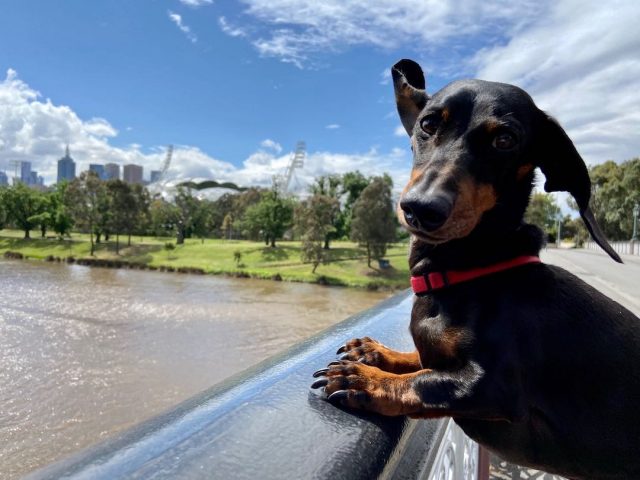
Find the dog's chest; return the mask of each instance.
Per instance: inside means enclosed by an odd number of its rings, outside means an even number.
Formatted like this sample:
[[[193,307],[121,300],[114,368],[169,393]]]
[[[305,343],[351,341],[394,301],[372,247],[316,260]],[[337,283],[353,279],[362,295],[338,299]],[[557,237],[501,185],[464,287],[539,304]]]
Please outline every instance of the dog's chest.
[[[416,298],[413,308],[410,328],[414,342],[419,353],[423,368],[440,369],[453,369],[461,367],[468,359],[474,336],[465,323],[466,313],[452,309],[446,304],[431,297]]]

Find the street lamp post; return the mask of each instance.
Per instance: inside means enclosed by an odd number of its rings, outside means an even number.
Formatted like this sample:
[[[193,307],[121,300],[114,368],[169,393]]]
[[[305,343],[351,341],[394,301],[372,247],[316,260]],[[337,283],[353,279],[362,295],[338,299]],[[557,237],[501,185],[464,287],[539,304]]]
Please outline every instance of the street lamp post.
[[[556,244],[557,248],[561,248],[561,234],[562,214],[558,212],[557,219],[557,235]]]
[[[638,224],[638,218],[640,214],[640,204],[636,202],[633,208],[633,232],[631,240],[635,242],[638,241]]]
[[[633,208],[633,230],[632,237],[630,242],[631,250],[631,254],[634,254],[635,245],[638,241],[638,219],[640,212],[640,204],[636,202]]]

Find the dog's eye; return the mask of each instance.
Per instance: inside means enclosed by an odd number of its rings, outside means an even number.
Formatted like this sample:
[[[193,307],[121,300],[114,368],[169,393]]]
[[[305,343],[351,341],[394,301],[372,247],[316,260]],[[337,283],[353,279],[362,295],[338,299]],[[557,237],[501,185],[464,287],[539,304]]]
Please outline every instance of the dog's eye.
[[[439,120],[434,117],[426,117],[421,120],[420,125],[421,129],[428,135],[434,135],[437,131],[439,124]]]
[[[504,132],[497,135],[493,138],[492,145],[495,148],[499,150],[510,150],[514,148],[517,144],[517,140],[515,136],[510,133]]]

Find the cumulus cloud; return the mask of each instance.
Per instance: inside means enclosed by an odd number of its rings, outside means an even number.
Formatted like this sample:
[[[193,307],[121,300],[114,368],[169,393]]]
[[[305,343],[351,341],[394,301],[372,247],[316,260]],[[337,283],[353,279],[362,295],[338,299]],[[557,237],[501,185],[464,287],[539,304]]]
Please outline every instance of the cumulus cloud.
[[[261,142],[261,147],[271,150],[275,151],[276,153],[280,153],[282,150],[282,146],[278,143],[270,139],[266,139]]]
[[[82,119],[68,106],[54,104],[50,99],[43,99],[41,94],[20,79],[14,70],[9,70],[4,81],[0,81],[0,140],[0,168],[12,173],[10,162],[14,160],[30,161],[34,169],[50,184],[56,181],[57,160],[62,157],[67,143],[77,164],[77,172],[87,170],[90,163],[116,163],[122,165],[130,163],[142,165],[147,179],[150,171],[160,169],[166,154],[166,146],[157,146],[144,151],[140,145],[134,143],[124,147],[115,147],[109,142],[118,136],[118,130],[103,118]],[[270,186],[274,175],[283,174],[294,152],[284,152],[281,144],[272,139],[264,139],[257,147],[255,152],[248,156],[240,167],[216,158],[194,146],[176,144],[167,178],[173,180],[197,178],[230,181],[243,186]],[[304,192],[315,176],[333,173],[342,173],[358,169],[366,175],[381,175],[384,171],[391,174],[399,189],[406,180],[410,161],[408,152],[398,148],[383,153],[374,148],[365,152],[352,154],[321,151],[310,152],[295,176],[293,187],[297,192]]]
[[[182,16],[169,10],[168,15],[169,19],[177,26],[179,30],[183,32],[188,39],[193,43],[197,43],[197,36],[191,31],[190,27],[185,24],[182,19]]]
[[[565,0],[554,5],[547,15],[520,32],[505,44],[481,50],[473,59],[479,77],[487,79],[517,84],[530,92],[539,106],[556,117],[565,128],[586,160],[592,163],[612,159],[619,161],[637,156],[640,151],[640,90],[636,87],[640,73],[640,36],[635,34],[640,7],[634,1],[617,1],[614,5],[591,1],[588,6],[577,0]]]

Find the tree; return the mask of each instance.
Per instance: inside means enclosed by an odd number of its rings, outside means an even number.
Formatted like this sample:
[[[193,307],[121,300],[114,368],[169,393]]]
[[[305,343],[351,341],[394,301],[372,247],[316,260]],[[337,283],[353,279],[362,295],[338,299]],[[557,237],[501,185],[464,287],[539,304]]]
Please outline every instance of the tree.
[[[94,228],[99,215],[99,207],[105,200],[107,193],[104,182],[102,182],[94,172],[82,172],[80,176],[71,181],[66,188],[64,192],[64,204],[78,225],[85,228],[88,232],[90,237],[90,255],[94,256],[95,246],[93,236]]]
[[[6,202],[5,197],[5,193],[7,189],[3,187],[0,187],[0,230],[4,228],[7,222],[7,210],[5,202]]]
[[[37,227],[41,219],[39,217],[43,212],[43,205],[41,193],[28,187],[21,183],[15,185],[6,189],[3,196],[8,219],[24,232],[24,239],[30,238],[30,231]]]
[[[68,182],[64,181],[57,184],[52,192],[49,193],[49,208],[50,218],[49,225],[52,230],[57,234],[60,239],[69,234],[74,224],[71,214],[65,205],[64,201],[66,190],[68,187]]]
[[[346,234],[345,227],[345,218],[340,209],[340,205],[339,200],[343,192],[341,191],[342,181],[342,177],[338,175],[328,175],[315,178],[313,183],[310,187],[310,192],[314,195],[321,195],[336,200],[337,208],[332,209],[331,225],[334,227],[328,231],[325,236],[323,249],[330,249],[330,242],[335,239],[341,238]]]
[[[525,214],[524,219],[526,223],[534,224],[543,230],[546,234],[548,238],[554,238],[557,233],[557,221],[560,213],[560,209],[557,204],[553,195],[548,193],[535,192],[532,196]]]
[[[255,237],[262,237],[267,245],[276,246],[275,241],[282,237],[285,231],[291,226],[293,217],[293,200],[282,198],[276,189],[268,191],[263,192],[261,199],[258,203],[247,208],[243,221],[245,227],[251,236]]]
[[[128,239],[128,245],[131,246],[131,234],[135,231],[139,233],[145,232],[150,222],[150,213],[149,209],[151,200],[150,198],[149,191],[143,186],[139,184],[133,184],[131,187],[131,191],[135,204],[135,209],[130,212],[130,222],[127,227]]]
[[[371,182],[362,192],[353,207],[353,215],[351,223],[351,239],[366,247],[367,253],[367,264],[371,268],[371,258],[380,259],[386,252],[388,244],[395,240],[396,225],[391,196],[391,186],[385,177],[374,177]]]
[[[176,244],[180,245],[184,243],[184,239],[191,234],[198,211],[199,207],[199,200],[193,196],[189,187],[178,187],[178,191],[174,198],[174,202],[177,208],[177,222],[176,226],[177,230],[177,237]]]
[[[223,220],[221,228],[223,236],[227,239],[231,239],[232,238],[233,228],[234,219],[231,213],[227,213],[229,214],[226,214]]]
[[[175,229],[178,219],[178,214],[177,207],[161,198],[159,198],[152,201],[150,206],[151,228],[156,236],[174,235]]]
[[[337,211],[339,211],[339,203],[337,199],[324,195],[317,194],[295,207],[295,223],[296,229],[300,235],[302,242],[301,258],[303,262],[311,262],[313,266],[312,272],[313,274],[321,263],[327,263],[328,257],[326,250],[323,246],[328,233],[334,230],[332,222]]]
[[[636,158],[617,164],[612,161],[590,167],[590,176],[592,180],[593,190],[591,205],[594,215],[606,236],[612,240],[627,240],[632,236],[633,220],[632,215],[633,207],[636,203],[640,203],[640,158]],[[575,204],[571,204],[574,209]]]
[[[106,182],[106,187],[109,197],[111,209],[108,228],[112,232],[116,234],[116,254],[119,254],[119,237],[122,232],[131,232],[132,226],[137,216],[137,208],[136,199],[130,184],[118,179],[113,179]]]

